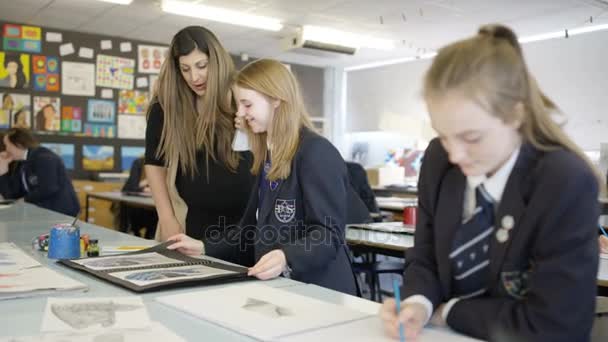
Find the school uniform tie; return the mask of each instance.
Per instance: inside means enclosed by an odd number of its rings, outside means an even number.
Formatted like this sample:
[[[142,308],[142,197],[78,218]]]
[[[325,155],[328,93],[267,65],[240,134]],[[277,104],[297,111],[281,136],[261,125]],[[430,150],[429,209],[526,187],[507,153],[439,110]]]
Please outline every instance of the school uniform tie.
[[[472,216],[462,224],[455,234],[452,246],[452,250],[449,256],[451,264],[453,278],[452,285],[452,289],[454,297],[468,298],[483,294],[487,286],[487,278],[489,270],[489,254],[490,240],[494,227],[494,207],[492,199],[481,183],[475,190],[476,202],[476,207]]]

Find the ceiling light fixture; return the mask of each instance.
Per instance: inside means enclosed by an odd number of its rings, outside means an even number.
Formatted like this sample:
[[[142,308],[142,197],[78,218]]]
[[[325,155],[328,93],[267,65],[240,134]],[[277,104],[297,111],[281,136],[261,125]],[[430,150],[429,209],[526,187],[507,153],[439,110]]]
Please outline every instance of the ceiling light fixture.
[[[129,5],[134,0],[99,0],[97,1],[101,1],[105,2],[118,4],[123,5]]]
[[[383,50],[390,50],[394,48],[394,42],[386,39],[374,38],[370,36],[356,34],[344,31],[324,27],[308,25],[304,25],[302,29],[302,35],[304,40],[309,40],[332,44],[357,48],[362,47]]]
[[[243,12],[221,8],[172,0],[162,0],[162,10],[169,13],[205,19],[207,20],[242,26],[272,31],[277,31],[281,30],[283,26],[279,19],[254,15]]]

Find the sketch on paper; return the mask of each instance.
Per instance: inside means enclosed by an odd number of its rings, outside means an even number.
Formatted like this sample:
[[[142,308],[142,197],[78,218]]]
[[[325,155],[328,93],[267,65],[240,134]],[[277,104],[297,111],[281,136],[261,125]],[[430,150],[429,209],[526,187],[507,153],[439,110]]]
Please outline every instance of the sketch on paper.
[[[147,122],[146,121],[146,116],[141,115],[118,114],[118,137],[124,139],[145,139],[145,135]]]
[[[42,331],[90,331],[112,329],[135,329],[148,327],[150,323],[146,308],[140,297],[118,297],[110,298],[48,298],[44,318],[43,320]]]
[[[81,265],[94,270],[108,270],[120,268],[137,267],[168,264],[184,263],[184,261],[173,259],[157,253],[153,252],[149,253],[144,253],[138,254],[99,258],[86,259],[72,260]]]
[[[132,311],[141,308],[141,306],[120,304],[110,301],[104,302],[85,302],[77,303],[51,304],[51,312],[59,319],[71,327],[78,330],[98,325],[105,327],[111,327],[115,325],[116,321],[116,312],[121,311]]]
[[[33,90],[39,91],[58,92],[60,88],[59,75],[59,61],[57,57],[33,55],[32,58],[33,88]]]
[[[3,31],[3,50],[8,51],[19,51],[40,53],[41,49],[41,27],[11,24],[4,24]]]
[[[142,45],[138,45],[138,73],[147,73],[158,74],[165,59],[168,53],[168,47],[160,46]]]
[[[68,95],[87,96],[95,96],[95,65],[91,63],[65,62],[62,62],[62,94]]]
[[[280,318],[293,315],[293,311],[288,308],[273,304],[267,301],[251,298],[247,298],[245,303],[242,307],[242,309],[260,314],[268,318]]]
[[[30,55],[26,54],[8,53],[0,52],[0,87],[19,89],[29,88],[30,82]]]
[[[61,101],[59,97],[48,97],[34,96],[33,100],[34,116],[34,128],[38,131],[60,131],[60,111],[61,107],[60,102]]]
[[[189,266],[173,267],[159,268],[144,270],[117,272],[112,274],[112,275],[121,279],[129,281],[137,285],[142,286],[170,281],[178,279],[182,280],[187,279],[202,279],[220,275],[231,274],[236,272],[214,268],[202,265],[197,265],[195,266]]]
[[[144,91],[132,90],[120,90],[119,93],[118,112],[121,114],[144,114],[147,108],[148,98],[148,92]]]
[[[133,90],[135,61],[131,59],[111,56],[101,55],[97,55],[97,62],[96,85],[101,87]]]

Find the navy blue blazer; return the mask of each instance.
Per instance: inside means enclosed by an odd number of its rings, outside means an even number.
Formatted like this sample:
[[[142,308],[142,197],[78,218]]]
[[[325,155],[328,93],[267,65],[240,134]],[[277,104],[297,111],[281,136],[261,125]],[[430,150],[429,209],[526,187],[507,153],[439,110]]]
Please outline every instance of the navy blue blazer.
[[[504,341],[589,341],[594,315],[598,261],[597,226],[599,212],[597,180],[584,162],[574,154],[563,149],[543,153],[529,144],[524,144],[508,180],[496,214],[497,228],[505,215],[513,216],[515,224],[506,242],[500,244],[493,234],[490,246],[490,269],[488,277],[488,291],[484,296],[458,301],[449,312],[446,323],[455,330],[477,338]],[[454,233],[461,225],[466,178],[457,166],[449,163],[447,154],[438,140],[433,140],[425,153],[418,187],[419,193],[418,221],[415,236],[415,246],[406,253],[404,296],[422,294],[432,302],[434,308],[452,298],[451,291],[452,276],[449,258]]]
[[[6,198],[14,199],[23,198],[26,202],[71,216],[75,216],[79,213],[80,207],[77,197],[64,165],[62,159],[49,149],[40,146],[29,150],[26,161],[19,162],[19,166],[15,170],[0,177],[0,193]],[[25,178],[26,184],[22,183]]]
[[[283,250],[290,268],[292,279],[321,286],[350,294],[356,295],[356,286],[345,238],[345,226],[347,218],[348,195],[351,190],[345,163],[336,148],[326,139],[307,129],[302,129],[299,146],[291,166],[291,173],[287,179],[280,180],[274,190],[268,190],[264,199],[256,221],[256,211],[258,207],[258,190],[261,174],[257,179],[241,223],[241,236],[252,252],[253,262],[257,262],[263,255],[275,249]]]

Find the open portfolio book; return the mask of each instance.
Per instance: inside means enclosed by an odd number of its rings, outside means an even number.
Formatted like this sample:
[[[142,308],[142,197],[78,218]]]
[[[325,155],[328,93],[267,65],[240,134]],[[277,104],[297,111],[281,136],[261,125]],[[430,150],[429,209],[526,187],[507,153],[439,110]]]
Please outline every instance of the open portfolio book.
[[[165,248],[169,243],[164,243],[140,251],[117,255],[59,261],[64,265],[87,272],[95,276],[137,292],[141,292],[171,287],[211,284],[247,279],[247,268],[223,262],[189,257],[178,252]]]

